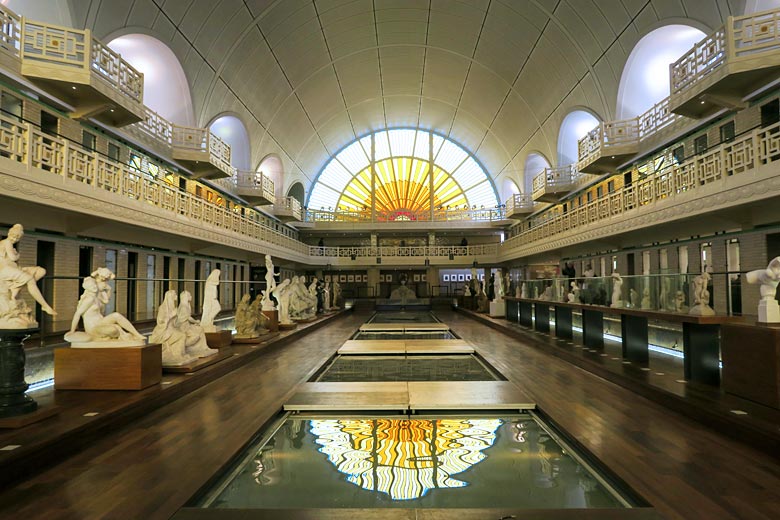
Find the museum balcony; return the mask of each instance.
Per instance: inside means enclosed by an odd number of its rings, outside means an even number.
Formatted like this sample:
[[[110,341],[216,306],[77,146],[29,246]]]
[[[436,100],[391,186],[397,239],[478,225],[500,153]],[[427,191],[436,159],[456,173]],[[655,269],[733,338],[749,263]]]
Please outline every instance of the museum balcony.
[[[309,246],[309,254],[312,263],[325,264],[332,266],[374,266],[378,264],[404,266],[437,265],[441,267],[447,266],[470,265],[474,262],[487,263],[494,262],[499,249],[499,243],[465,246],[373,246],[329,247]]]
[[[533,197],[527,194],[517,193],[519,194],[514,194],[505,202],[505,212],[506,218],[517,219],[521,219],[534,212],[535,204]]]
[[[780,122],[764,127],[757,127],[735,138],[680,161],[663,160],[666,154],[648,157],[646,164],[652,167],[632,170],[633,181],[566,211],[559,206],[532,217],[524,224],[523,230],[501,245],[501,259],[514,259],[553,250],[587,240],[613,239],[619,234],[638,232],[663,223],[679,227],[682,221],[691,226],[702,220],[692,220],[696,215],[709,214],[711,219],[719,219],[724,228],[748,218],[775,219],[780,174]],[[553,183],[558,180],[547,170],[534,179],[534,186]]]
[[[231,150],[229,145],[207,128],[198,128],[173,125],[171,138],[172,158],[190,170],[193,178],[215,179],[233,176],[233,169],[231,165]]]
[[[511,224],[506,215],[505,208],[501,206],[490,208],[440,207],[431,210],[411,211],[403,209],[388,211],[378,211],[372,212],[368,207],[360,210],[307,209],[305,213],[305,223],[316,223],[318,229],[327,230],[352,229],[356,230],[378,228],[385,230],[406,229],[434,230],[451,228],[453,224],[465,229],[487,229]]]
[[[229,177],[212,181],[213,184],[244,200],[252,206],[263,206],[273,204],[275,200],[275,189],[274,182],[268,177],[260,172],[234,170],[232,175]]]
[[[745,106],[746,97],[775,81],[780,70],[780,8],[737,17],[729,16],[725,24],[699,42],[689,51],[670,66],[671,111],[692,118],[704,118],[724,108],[732,109]]]
[[[293,197],[288,196],[277,199],[274,205],[274,214],[281,222],[299,222],[303,221],[303,214],[302,207],[299,201]]]
[[[578,155],[577,170],[582,173],[599,174],[615,172],[620,165],[638,152],[640,139],[639,126],[639,118],[603,122],[578,141]]]
[[[580,184],[582,176],[577,170],[574,164],[556,168],[546,168],[534,177],[532,185],[532,197],[535,202],[557,202],[563,197],[574,189]]]
[[[121,127],[141,120],[144,114],[143,97],[143,75],[134,68],[118,54],[93,37],[89,29],[79,30],[27,19],[17,15],[0,4],[0,20],[2,24],[2,34],[0,38],[0,65],[11,72],[20,74],[39,87],[68,105],[72,109],[70,115],[78,119],[92,118],[110,126]]]

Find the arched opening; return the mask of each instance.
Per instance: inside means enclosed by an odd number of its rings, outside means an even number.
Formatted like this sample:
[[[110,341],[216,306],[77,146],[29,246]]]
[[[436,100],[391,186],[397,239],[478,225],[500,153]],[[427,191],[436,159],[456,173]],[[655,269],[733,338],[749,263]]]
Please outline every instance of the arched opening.
[[[675,61],[706,35],[698,29],[687,25],[674,24],[658,28],[645,35],[634,47],[624,67],[618,92],[618,99],[616,115],[618,119],[628,119],[643,114],[655,104],[669,96],[670,89],[669,65]]]
[[[745,15],[750,14],[761,11],[780,8],[780,0],[746,0],[744,13]]]
[[[509,178],[505,178],[502,183],[501,198],[502,203],[509,199],[512,195],[520,193],[521,191],[518,186],[513,180]]]
[[[540,173],[543,169],[552,167],[549,162],[543,155],[533,152],[528,154],[525,161],[523,177],[524,193],[529,194],[532,192],[532,188],[533,178]]]
[[[293,197],[301,203],[301,206],[304,206],[305,191],[303,185],[299,182],[295,182],[289,189],[287,193],[287,197]]]
[[[191,94],[185,73],[178,59],[167,45],[153,37],[142,34],[127,34],[114,39],[107,44],[109,48],[121,54],[124,59],[144,74],[144,104],[171,122],[185,126],[195,126],[195,120]]]
[[[70,9],[68,4],[68,0],[49,0],[45,2],[38,2],[27,0],[3,0],[1,3],[16,13],[32,20],[68,27],[74,27]]]
[[[267,156],[261,161],[256,170],[256,171],[264,174],[274,182],[275,193],[275,197],[278,198],[282,197],[283,193],[284,170],[281,159],[276,154],[272,154]]]
[[[213,120],[209,127],[210,131],[226,142],[231,148],[231,162],[232,166],[240,170],[249,171],[251,168],[251,153],[249,135],[243,123],[238,117],[231,115],[222,115]]]
[[[576,163],[578,159],[578,141],[598,125],[600,121],[590,112],[580,109],[570,112],[564,119],[559,130],[558,141],[558,167]]]

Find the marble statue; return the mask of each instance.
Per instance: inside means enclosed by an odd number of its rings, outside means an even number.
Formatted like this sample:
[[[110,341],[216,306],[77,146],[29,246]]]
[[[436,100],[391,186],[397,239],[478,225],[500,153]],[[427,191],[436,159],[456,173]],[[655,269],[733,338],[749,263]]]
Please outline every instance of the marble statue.
[[[533,299],[540,299],[539,294],[539,290],[538,286],[534,286],[533,291]]]
[[[265,258],[266,276],[265,274],[266,287],[263,293],[262,304],[262,311],[272,311],[276,309],[271,296],[276,285],[274,277],[274,267],[271,255],[266,255]]]
[[[525,298],[527,299],[529,294],[528,292],[528,288],[526,282],[523,282],[521,286],[521,290],[520,295],[521,298]]]
[[[553,287],[552,285],[548,285],[545,289],[543,293],[538,299],[545,301],[553,301],[554,295],[553,291]]]
[[[342,301],[342,295],[340,283],[338,281],[334,281],[333,284],[332,308],[337,309],[341,307]]]
[[[675,294],[673,301],[673,308],[675,312],[682,312],[682,313],[686,312],[687,308],[685,305],[685,293],[679,289]]]
[[[331,309],[331,299],[330,282],[325,282],[323,290],[323,308],[327,311]]]
[[[260,336],[260,316],[257,307],[254,302],[250,302],[251,298],[249,294],[244,294],[236,308],[235,321],[236,339],[252,339]]]
[[[502,297],[506,296],[511,294],[511,279],[510,274],[507,270],[504,275],[504,284]]]
[[[689,309],[689,314],[693,315],[710,316],[715,315],[715,312],[709,304],[710,293],[708,289],[708,284],[711,279],[711,275],[707,270],[693,279],[694,291],[694,305]]]
[[[566,290],[564,281],[560,280],[555,281],[557,295],[555,301],[559,301],[561,302],[566,301]]]
[[[177,309],[177,295],[175,290],[170,290],[165,293],[164,301],[158,309],[157,324],[149,339],[150,343],[162,343],[162,361],[164,366],[179,366],[209,355],[216,354],[217,350],[208,348],[202,327],[191,317],[191,294],[185,290],[181,294],[181,301]]]
[[[218,297],[218,289],[221,273],[220,269],[214,269],[207,278],[205,285],[200,325],[205,332],[216,332],[216,328],[213,322],[214,318],[218,315],[221,310],[221,306]]]
[[[671,279],[667,276],[662,279],[659,300],[658,304],[659,310],[667,310],[675,308],[673,301],[671,306],[668,299],[671,297]]]
[[[622,299],[622,288],[623,282],[622,278],[619,273],[616,271],[612,273],[613,287],[611,302],[610,307],[615,308],[620,308],[624,307],[624,303]]]
[[[780,282],[780,257],[775,257],[768,265],[766,269],[762,269],[751,271],[746,274],[746,279],[749,284],[761,284],[760,289],[761,300],[759,301],[758,312],[758,321],[762,323],[780,323],[780,307],[776,298],[777,287]]]
[[[65,334],[64,339],[72,344],[71,347],[123,347],[144,345],[147,341],[126,318],[117,312],[112,313],[107,316],[102,315],[105,307],[111,300],[112,288],[108,281],[115,279],[115,274],[105,267],[101,267],[94,271],[90,276],[85,278],[82,284],[84,291],[80,298],[73,316],[69,332]],[[80,321],[84,323],[84,332],[76,331]]]
[[[523,293],[523,290],[520,285],[516,285],[515,288],[515,297],[517,298],[521,298]]]
[[[568,301],[571,303],[581,303],[580,297],[580,293],[581,289],[576,281],[572,281],[570,284],[571,288],[571,292],[568,295]]]
[[[290,318],[294,320],[302,320],[314,317],[316,310],[316,297],[313,297],[305,285],[302,277],[295,276],[291,283],[291,291],[289,307]]]
[[[633,288],[632,287],[629,291],[629,299],[632,308],[639,308],[640,306],[640,296],[638,292]]]
[[[470,287],[470,283],[466,283],[464,286],[464,296],[467,297],[471,297],[472,295],[471,289]]]
[[[278,285],[276,285],[272,291],[272,294],[278,303],[278,315],[279,323],[285,325],[290,325],[293,323],[290,318],[290,314],[289,310],[290,304],[290,299],[292,294],[291,283],[291,279],[285,279]]]
[[[649,289],[646,285],[643,290],[641,304],[641,309],[648,310],[652,309],[652,305],[650,297],[650,293]]]
[[[487,295],[484,290],[483,284],[479,284],[479,287],[477,295],[477,312],[482,313],[489,313],[489,300]]]
[[[14,246],[24,235],[24,230],[21,224],[15,224],[9,229],[8,236],[0,242],[0,329],[30,329],[38,326],[33,310],[19,296],[22,287],[26,287],[29,294],[41,307],[42,311],[53,316],[57,314],[45,300],[36,284],[46,273],[45,269],[37,266],[25,267],[18,267],[19,254]]]
[[[503,300],[504,294],[504,288],[503,277],[499,275],[494,277],[494,289],[493,287],[494,295],[496,300]]]
[[[399,300],[403,303],[412,300],[416,300],[416,294],[406,285],[408,280],[405,274],[402,274],[399,280],[400,282],[400,286],[393,290],[390,295],[390,300]]]

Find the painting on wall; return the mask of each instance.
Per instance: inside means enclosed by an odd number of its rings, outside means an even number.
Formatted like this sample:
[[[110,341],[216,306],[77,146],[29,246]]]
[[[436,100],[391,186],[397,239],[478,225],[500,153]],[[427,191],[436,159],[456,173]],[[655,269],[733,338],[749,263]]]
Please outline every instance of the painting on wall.
[[[445,282],[449,282],[450,280],[450,275],[448,274],[443,274],[443,281]]]
[[[465,277],[465,281],[471,281],[471,274],[466,274]]]
[[[347,279],[346,275],[343,274],[339,276],[339,280],[341,283],[345,283],[347,280]]]
[[[347,274],[347,282],[352,283],[355,281],[355,276],[353,274],[349,274],[348,276]]]
[[[331,275],[325,275],[324,277],[324,281],[327,282],[331,282]]]
[[[422,282],[426,282],[427,280],[427,274],[423,273],[422,275],[421,273],[421,280]]]
[[[367,283],[368,281],[368,276],[367,274],[363,274],[362,277],[362,282]]]
[[[461,282],[465,281],[465,277],[464,274],[460,274],[456,276],[458,276],[458,280],[457,281]]]

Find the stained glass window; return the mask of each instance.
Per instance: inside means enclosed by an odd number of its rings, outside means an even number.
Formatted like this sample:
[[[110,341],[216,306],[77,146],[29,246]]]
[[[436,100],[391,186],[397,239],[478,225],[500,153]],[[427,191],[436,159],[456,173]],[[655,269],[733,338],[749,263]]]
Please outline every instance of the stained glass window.
[[[461,146],[443,137],[423,130],[405,129],[395,129],[376,132],[353,142],[329,160],[316,180],[308,200],[308,208],[312,210],[370,212],[374,206],[377,218],[383,220],[414,220],[434,209],[494,208],[498,203],[497,193],[492,181],[477,160]]]

